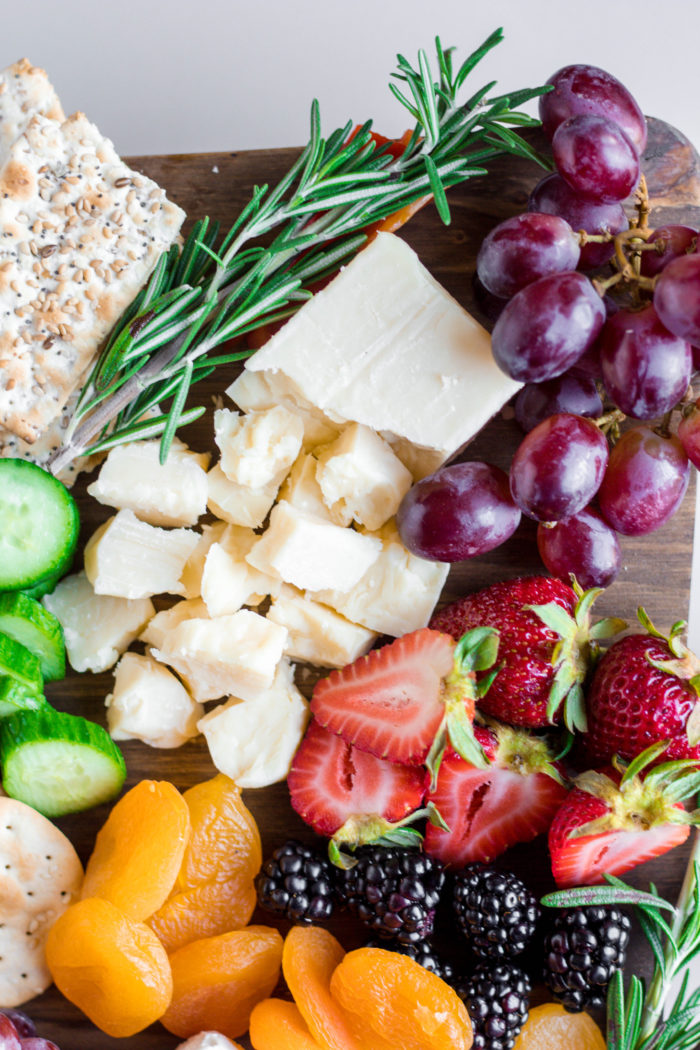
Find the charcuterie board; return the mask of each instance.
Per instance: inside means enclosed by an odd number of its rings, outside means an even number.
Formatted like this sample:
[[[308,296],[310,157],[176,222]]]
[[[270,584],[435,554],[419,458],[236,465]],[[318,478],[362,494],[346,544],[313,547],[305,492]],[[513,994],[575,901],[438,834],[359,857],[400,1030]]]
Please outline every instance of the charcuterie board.
[[[489,176],[472,180],[450,192],[452,224],[445,228],[429,204],[400,231],[427,267],[458,301],[488,325],[475,301],[472,283],[476,254],[484,236],[497,222],[524,209],[528,194],[542,173],[533,162],[504,156],[490,166]],[[665,527],[648,536],[622,539],[623,570],[600,601],[596,611],[633,620],[637,606],[643,603],[658,626],[665,628],[688,614],[695,500],[694,480],[679,512]],[[131,158],[130,163],[156,180],[192,218],[210,215],[227,227],[248,199],[255,185],[280,179],[296,153],[292,149],[218,154]],[[673,220],[700,226],[700,160],[684,137],[659,121],[651,120],[644,168],[652,199],[652,224]],[[536,549],[534,523],[525,519],[512,539],[492,553],[453,566],[443,596],[444,601],[507,577],[543,571]],[[129,786],[146,777],[172,780],[180,790],[207,778],[215,772],[202,738],[176,750],[155,750],[134,741],[123,744]],[[52,988],[27,1006],[42,1035],[68,1050],[105,1050],[125,1043],[104,1036]],[[291,835],[310,839],[311,833],[289,807],[285,783],[245,793],[245,800],[259,822],[265,855]],[[111,688],[112,674],[71,674],[63,681],[50,685],[49,700],[57,707],[104,723],[104,698]],[[521,435],[507,408],[474,439],[463,458],[487,460],[507,470]],[[217,373],[194,390],[209,411],[183,435],[196,451],[213,450],[212,406],[235,375],[236,366],[225,376]],[[663,894],[673,897],[680,886],[688,851],[680,848],[631,873],[630,881],[641,886],[654,879]],[[540,841],[512,851],[503,861],[524,877],[537,894],[552,888],[544,842]],[[109,807],[102,807],[58,821],[85,861]],[[86,495],[86,478],[80,478],[74,489],[81,512],[81,545],[111,512]],[[158,1025],[128,1040],[129,1050],[170,1050],[179,1041]],[[348,948],[362,943],[362,935],[342,915],[333,928]],[[635,973],[644,969],[632,948]],[[262,913],[253,920],[269,923],[270,917]],[[313,680],[302,672],[301,687]]]

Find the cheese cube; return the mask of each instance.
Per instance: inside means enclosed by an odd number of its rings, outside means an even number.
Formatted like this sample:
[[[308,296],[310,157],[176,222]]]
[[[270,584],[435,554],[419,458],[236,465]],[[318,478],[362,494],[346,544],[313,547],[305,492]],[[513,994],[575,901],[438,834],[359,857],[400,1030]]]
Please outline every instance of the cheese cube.
[[[349,525],[353,520],[375,531],[396,514],[403,497],[412,485],[412,475],[400,461],[385,441],[369,428],[358,424],[352,424],[333,442],[318,453],[316,477],[332,519],[336,524]]]
[[[316,477],[316,473],[318,462],[312,454],[302,453],[297,459],[290,472],[279,491],[279,499],[284,500],[301,510],[330,521],[330,513],[324,501],[322,492]]]
[[[235,381],[226,389],[226,394],[246,413],[268,409],[280,405],[301,418],[304,429],[302,443],[302,450],[307,451],[319,445],[332,441],[339,434],[339,427],[328,417],[318,409],[293,398],[292,391],[281,374],[248,371],[244,369]]]
[[[271,511],[269,527],[247,556],[248,563],[264,572],[277,576],[301,589],[316,590],[327,587],[345,591],[352,587],[367,571],[381,551],[381,540],[340,527],[299,509],[282,500]]]
[[[294,588],[285,585],[279,595],[274,599],[267,614],[268,619],[287,628],[288,632],[285,654],[292,659],[299,659],[318,666],[340,668],[368,652],[377,637],[376,633],[351,622],[330,608],[310,599]]]
[[[113,692],[106,697],[107,723],[112,738],[116,740],[137,739],[155,748],[177,748],[198,734],[197,723],[204,713],[203,706],[192,699],[182,684],[167,668],[150,657],[126,652],[116,667]]]
[[[75,671],[99,673],[113,666],[154,614],[154,607],[149,598],[130,600],[123,598],[97,595],[84,572],[62,578],[51,594],[45,595],[42,600],[45,607],[57,617],[63,627],[65,643],[69,661]]]
[[[207,554],[213,545],[221,539],[227,528],[226,522],[216,522],[212,524],[203,526],[201,536],[184,566],[180,579],[183,594],[189,599],[194,599],[201,596],[201,583]]]
[[[390,520],[374,537],[382,542],[382,551],[363,577],[349,590],[317,590],[311,597],[330,606],[351,620],[379,633],[397,637],[427,625],[450,569],[447,563],[429,561],[412,555],[402,544],[394,523]]]
[[[284,779],[288,774],[293,757],[302,739],[309,717],[308,704],[293,682],[293,669],[286,660],[282,660],[277,669],[273,684],[252,701],[233,698],[211,711],[199,721],[198,728],[205,736],[212,760],[217,768],[242,788],[263,787]]]
[[[224,1035],[216,1031],[203,1031],[182,1042],[174,1050],[237,1050],[236,1045]]]
[[[290,412],[281,405],[269,409],[244,415],[225,409],[217,410],[214,415],[215,440],[221,452],[221,466],[224,473],[230,480],[240,485],[258,488],[268,485],[276,479],[281,479],[290,468],[300,451],[303,435],[303,423],[297,414]]]
[[[117,446],[110,451],[95,482],[88,486],[88,492],[101,503],[120,509],[130,509],[141,519],[153,525],[166,526],[181,526],[194,525],[206,510],[207,498],[206,472],[198,461],[198,456],[189,452],[186,446],[179,443],[172,448],[164,465],[159,462],[160,441],[154,440],[133,443]]]
[[[198,533],[185,529],[166,530],[140,521],[131,510],[121,510],[94,533],[85,548],[85,571],[96,593],[134,599],[163,593],[184,594],[184,589],[180,580],[184,567],[200,538]]]
[[[162,647],[151,649],[151,654],[156,659],[171,666],[180,674],[193,697],[200,702],[231,694],[247,699],[253,699],[270,686],[286,642],[286,629],[251,611],[241,610],[233,614],[212,619],[189,619],[180,623],[166,637]]]
[[[187,619],[202,618],[206,619],[208,615],[207,607],[200,597],[179,601],[169,608],[159,611],[149,621],[139,636],[139,640],[150,646],[159,648],[163,645],[166,635],[180,623]]]
[[[253,528],[259,527],[263,523],[275,500],[282,477],[274,479],[266,485],[256,488],[238,484],[230,480],[224,473],[219,462],[207,474],[208,493],[208,508],[218,517],[228,523]]]
[[[201,584],[201,593],[210,617],[225,615],[235,612],[244,604],[259,604],[266,595],[279,592],[281,584],[279,579],[263,573],[251,566],[245,558],[259,538],[253,530],[228,525],[219,542],[213,544],[207,554]]]

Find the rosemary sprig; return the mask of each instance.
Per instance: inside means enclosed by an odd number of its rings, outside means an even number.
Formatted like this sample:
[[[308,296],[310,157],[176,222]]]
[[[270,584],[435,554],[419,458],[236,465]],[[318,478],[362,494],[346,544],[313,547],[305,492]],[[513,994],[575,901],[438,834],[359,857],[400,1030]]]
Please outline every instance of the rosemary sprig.
[[[277,187],[258,186],[230,229],[220,238],[218,225],[205,218],[195,223],[181,250],[175,247],[162,256],[148,283],[117,324],[86,382],[62,444],[48,465],[56,474],[77,456],[148,435],[161,435],[161,459],[165,459],[173,435],[198,409],[183,410],[191,386],[221,365],[250,356],[249,350],[210,357],[216,345],[292,314],[311,294],[311,288],[361,248],[373,226],[402,209],[432,195],[443,223],[451,221],[446,189],[476,175],[487,173],[482,164],[503,151],[547,164],[512,128],[539,123],[516,108],[549,88],[526,89],[490,98],[492,82],[461,103],[458,96],[470,71],[504,36],[499,28],[455,70],[452,51],[436,40],[438,73],[435,79],[424,51],[420,50],[416,69],[401,55],[390,89],[416,122],[406,143],[379,145],[369,121],[353,133],[352,122],[322,137],[318,101],[312,103],[309,142]]]

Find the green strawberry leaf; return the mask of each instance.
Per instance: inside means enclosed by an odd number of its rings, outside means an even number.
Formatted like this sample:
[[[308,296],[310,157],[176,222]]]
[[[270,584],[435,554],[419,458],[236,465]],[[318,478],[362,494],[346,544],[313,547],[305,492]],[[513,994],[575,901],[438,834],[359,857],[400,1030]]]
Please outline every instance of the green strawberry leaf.
[[[568,612],[555,602],[550,602],[543,605],[526,605],[524,608],[534,612],[545,625],[554,631],[562,638],[572,633],[576,626],[575,622]]]
[[[621,618],[609,617],[596,622],[589,630],[589,637],[593,640],[599,640],[606,639],[615,635],[626,629],[628,623]]]
[[[468,631],[459,639],[454,652],[454,662],[455,668],[462,672],[486,670],[492,667],[497,656],[499,641],[499,633],[493,628],[484,626],[475,628]]]
[[[568,731],[572,734],[577,732],[586,733],[588,729],[588,724],[583,691],[580,683],[576,682],[572,686],[566,696],[564,707],[564,721]]]
[[[483,749],[474,736],[473,726],[466,713],[464,706],[459,706],[452,709],[447,715],[447,730],[452,746],[465,761],[478,768],[489,768],[490,762]]]

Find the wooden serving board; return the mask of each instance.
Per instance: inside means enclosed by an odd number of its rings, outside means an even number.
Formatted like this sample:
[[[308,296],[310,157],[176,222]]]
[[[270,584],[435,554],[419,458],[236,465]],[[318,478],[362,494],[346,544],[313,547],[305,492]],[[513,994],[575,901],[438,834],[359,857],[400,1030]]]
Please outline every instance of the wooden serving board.
[[[465,306],[484,321],[474,300],[472,281],[477,251],[485,234],[502,219],[524,210],[528,194],[543,173],[534,163],[506,156],[491,164],[489,176],[473,180],[449,192],[453,224],[445,228],[429,204],[400,231],[435,277]],[[598,613],[634,618],[636,608],[642,601],[657,625],[666,628],[688,611],[694,512],[693,483],[681,509],[667,526],[646,537],[622,539],[624,566],[619,577],[597,604]],[[193,219],[209,214],[227,228],[249,197],[255,184],[276,182],[289,166],[297,151],[280,150],[132,158],[132,164],[159,182]],[[653,223],[683,221],[700,226],[700,163],[692,147],[681,135],[659,121],[650,120],[649,146],[644,165],[654,202]],[[25,1007],[39,1025],[39,1034],[54,1040],[62,1050],[106,1050],[126,1045],[132,1050],[171,1050],[180,1041],[157,1025],[125,1042],[104,1036],[52,988]],[[536,550],[534,523],[525,519],[511,541],[490,554],[453,566],[442,600],[446,601],[509,576],[543,572]],[[127,788],[143,778],[169,779],[182,790],[215,774],[202,739],[177,750],[159,751],[133,741],[122,745],[128,768]],[[292,834],[310,841],[312,834],[290,808],[285,783],[245,794],[245,800],[259,822],[265,856]],[[112,675],[71,674],[62,682],[51,684],[49,698],[57,707],[104,723],[104,697],[111,690]],[[485,459],[507,469],[522,434],[507,411],[492,421],[472,443],[463,458]],[[544,840],[510,851],[502,863],[521,873],[537,894],[553,889]],[[643,887],[653,878],[664,895],[676,896],[689,850],[681,848],[633,872],[629,880]],[[59,821],[85,861],[110,807],[104,806]],[[81,545],[111,512],[86,496],[84,477],[74,488],[82,516]],[[210,411],[184,435],[194,449],[214,450],[212,416]],[[236,375],[233,366],[227,374],[217,374],[194,391],[209,406]],[[332,928],[349,949],[363,943],[363,934],[349,918],[341,916]],[[461,952],[468,966],[466,942],[452,943],[442,934],[441,944],[457,963]],[[635,972],[642,973],[646,966],[634,950],[630,954]],[[274,924],[266,913],[256,914],[253,921]]]

